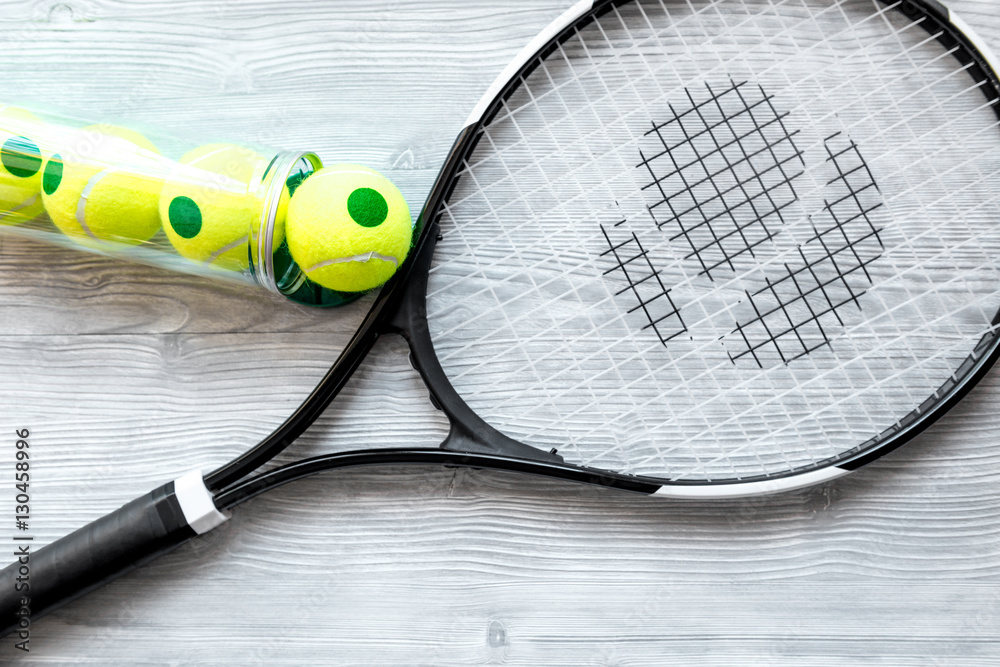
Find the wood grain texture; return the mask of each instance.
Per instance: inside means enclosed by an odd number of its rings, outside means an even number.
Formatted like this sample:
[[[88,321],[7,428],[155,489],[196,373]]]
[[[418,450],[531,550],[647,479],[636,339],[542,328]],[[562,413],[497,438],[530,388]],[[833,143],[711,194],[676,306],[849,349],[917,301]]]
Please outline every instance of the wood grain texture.
[[[1000,377],[995,371],[969,398],[923,437],[869,468],[829,485],[766,499],[708,503],[672,502],[499,473],[422,467],[352,470],[307,480],[251,501],[218,530],[33,625],[29,655],[0,640],[0,663],[19,665],[175,665],[510,664],[523,665],[1000,665]],[[481,92],[523,44],[570,3],[565,0],[361,0],[143,1],[1,2],[4,88],[27,100],[53,102],[83,117],[132,119],[176,132],[318,151],[327,162],[356,160],[387,172],[417,207],[457,131]],[[296,307],[264,294],[0,236],[0,480],[12,478],[14,428],[32,431],[32,533],[40,546],[186,471],[220,465],[277,426],[308,393],[352,333],[365,304],[328,312]],[[408,364],[401,340],[385,339],[335,404],[285,460],[377,440],[396,445],[433,445],[448,429]],[[1000,51],[1000,15],[995,0],[952,0],[951,6]],[[14,489],[0,482],[0,545],[11,543]]]

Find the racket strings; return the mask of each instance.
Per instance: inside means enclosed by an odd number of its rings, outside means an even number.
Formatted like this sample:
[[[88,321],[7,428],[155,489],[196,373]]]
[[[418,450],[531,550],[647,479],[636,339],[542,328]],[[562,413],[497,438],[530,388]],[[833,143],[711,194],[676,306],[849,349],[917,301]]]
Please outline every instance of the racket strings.
[[[995,270],[987,256],[997,239],[982,239],[983,218],[995,212],[995,118],[965,66],[919,25],[899,22],[892,7],[867,2],[780,2],[628,3],[589,23],[551,52],[504,102],[485,129],[442,219],[445,234],[428,293],[432,335],[449,377],[474,409],[508,434],[533,444],[573,452],[580,462],[679,478],[718,479],[774,474],[842,456],[886,432],[946,383],[991,328],[998,293],[968,272]],[[780,62],[790,44],[798,50],[799,63]],[[734,84],[762,95],[738,101]],[[927,187],[953,174],[956,188]],[[906,234],[896,231],[897,216],[906,219]]]
[[[838,199],[824,201],[823,215],[811,219],[815,234],[798,247],[800,263],[784,263],[782,272],[775,277],[765,276],[766,287],[754,292],[746,291],[746,300],[754,310],[753,319],[736,323],[736,330],[746,347],[728,355],[734,363],[748,354],[761,369],[768,363],[788,363],[831,343],[830,332],[835,327],[843,329],[845,322],[841,314],[842,307],[851,305],[862,308],[860,299],[873,283],[867,267],[881,258],[884,248],[876,225],[871,215],[884,204],[878,196],[875,201],[862,201],[863,197],[878,188],[868,167],[853,141],[834,151],[829,142],[840,137],[834,134],[827,142],[828,161],[840,175],[826,184],[828,188],[837,185],[847,192]],[[772,346],[779,357],[768,362],[762,357]],[[845,172],[843,161],[851,158],[856,165]],[[860,182],[851,183],[850,176],[864,175]]]
[[[652,167],[657,156],[646,158],[640,149],[643,165],[649,170],[654,182],[643,189],[655,186],[663,198],[647,206],[659,228],[675,222],[680,230],[670,240],[684,237],[692,251],[685,258],[697,257],[705,274],[712,280],[712,270],[725,266],[735,272],[734,258],[745,252],[753,256],[753,248],[773,238],[775,225],[783,225],[782,212],[796,197],[792,183],[803,171],[788,175],[784,169],[785,163],[803,156],[783,122],[789,113],[779,114],[772,104],[773,98],[760,90],[763,99],[748,104],[738,85],[720,94],[713,93],[710,85],[706,84],[710,97],[706,102],[696,102],[689,88],[686,92],[691,108],[680,114],[670,104],[671,120],[657,126],[647,136],[654,133],[663,149],[658,156],[669,158],[671,170],[660,177]],[[709,121],[702,107],[708,104],[715,105],[722,119]],[[766,105],[767,120],[761,124],[754,116],[754,107]],[[761,214],[755,201],[764,196],[771,209]],[[656,218],[656,208],[664,204],[669,208],[669,218]],[[704,208],[717,201],[722,203],[721,211],[707,215]],[[683,139],[669,146],[664,134],[681,133]],[[739,101],[735,109],[723,109],[728,96]],[[694,195],[707,184],[712,190],[707,198]],[[775,169],[780,176],[776,183],[764,181]],[[749,119],[749,129],[737,131],[734,125]],[[721,230],[712,225],[721,219],[732,224]],[[706,138],[710,141],[705,150],[700,150],[698,140]],[[726,195],[734,192],[738,195],[735,203],[727,202]],[[685,224],[685,217],[691,213],[696,217],[692,225]],[[777,137],[769,137],[765,132],[772,127],[778,131]],[[673,178],[681,180],[673,188],[664,185]],[[678,212],[675,202],[678,197],[686,208]],[[740,207],[749,207],[750,215],[740,216]],[[733,159],[726,153],[729,148],[739,152]],[[738,242],[733,248],[727,248],[728,241]],[[776,155],[785,148],[788,154]],[[687,157],[691,158],[682,164],[680,160]],[[742,176],[747,167],[751,173]],[[719,165],[710,167],[714,159]]]
[[[666,287],[657,268],[635,232],[627,231],[627,237],[618,236],[613,240],[608,228],[601,224],[601,230],[610,248],[601,255],[610,255],[614,260],[615,265],[604,272],[604,276],[620,270],[628,286],[622,288],[615,293],[616,298],[629,291],[637,304],[625,311],[627,316],[641,310],[648,322],[643,328],[652,330],[662,344],[666,345],[669,341],[687,331],[681,312],[670,296],[671,290]],[[623,220],[615,224],[616,228],[624,224]]]
[[[957,189],[943,195],[937,199],[928,203],[928,207],[932,207],[955,195],[961,195],[975,186],[984,184],[987,180],[995,177],[995,171],[983,173],[979,166],[979,161],[970,161],[971,170],[982,175],[978,179],[963,184]],[[911,186],[907,191],[896,194],[894,198],[912,197],[912,191],[918,190],[921,185],[932,183],[957,170],[966,171],[964,163],[950,166],[947,172],[933,173],[925,178],[924,182]],[[858,213],[848,218],[846,222],[852,222],[860,217],[864,217],[870,229],[876,231],[867,217],[884,203],[880,202],[868,207],[858,204]],[[850,191],[841,199],[854,198],[870,186],[875,186],[873,177],[863,158],[859,156],[859,160],[864,168],[869,180],[863,187]],[[921,161],[933,163],[935,157],[945,153],[950,153],[954,150],[952,146],[945,146],[921,158]],[[927,228],[929,229],[909,239],[908,244],[913,244],[927,240],[925,235],[938,232],[936,228]],[[970,139],[974,139],[983,135],[988,131],[992,132],[997,129],[997,125],[993,124],[975,133]],[[977,160],[986,157],[986,151],[981,151],[984,155],[976,155]],[[842,200],[836,200],[831,204],[836,205],[842,203]],[[924,142],[931,137],[926,136],[919,138]],[[827,202],[824,208],[830,209],[831,202]],[[851,150],[856,150],[856,144],[851,143]],[[828,186],[833,184],[834,180],[826,182]],[[947,247],[942,240],[941,246]],[[983,320],[990,320],[987,316]],[[991,202],[986,202],[987,207]],[[863,264],[859,259],[859,264]]]
[[[468,169],[471,173],[475,168],[475,164],[471,162],[468,166]],[[539,187],[540,190],[550,187],[546,184]],[[509,174],[507,175],[514,179],[517,176],[514,174]],[[501,151],[505,149],[502,147],[497,147],[496,150]],[[528,136],[521,137],[526,141],[528,140]],[[916,141],[922,141],[924,138],[917,138]],[[976,86],[981,85],[980,83]],[[976,87],[974,85],[973,89]],[[528,194],[533,194],[532,192]],[[551,79],[551,77],[548,78]],[[462,202],[457,202],[460,203]]]
[[[640,148],[641,163],[653,181],[642,190],[655,188],[661,197],[646,206],[658,229],[673,225],[680,229],[668,241],[684,239],[692,250],[683,259],[697,258],[705,275],[713,279],[712,271],[725,265],[735,272],[734,258],[745,252],[753,256],[755,247],[773,238],[775,226],[783,224],[782,211],[795,197],[793,182],[802,172],[786,173],[785,166],[803,156],[794,144],[795,131],[788,131],[782,123],[787,114],[779,114],[766,94],[759,87],[760,99],[748,101],[739,89],[746,83],[733,84],[717,94],[708,85],[709,99],[697,102],[687,90],[691,107],[680,113],[671,107],[672,119],[657,124],[645,135],[659,139],[658,151],[647,157]],[[627,229],[625,240],[612,239],[612,235],[601,225],[611,251],[632,243],[642,251],[625,259],[616,253],[616,265],[606,272],[621,271],[630,287],[618,291],[619,295],[629,290],[639,303],[628,312],[641,308],[663,344],[687,331],[682,315],[659,277],[660,273],[634,232]],[[639,271],[638,279],[633,281],[627,266],[641,258],[648,271]],[[706,120],[705,107],[718,109],[720,119]],[[723,102],[728,97],[738,99],[737,109],[725,110]],[[692,193],[706,185],[711,188],[706,197],[694,197]],[[661,176],[653,166],[665,159],[670,162]],[[707,137],[711,139],[706,151],[699,151],[696,142]],[[736,130],[742,117],[749,117],[749,129]],[[665,136],[673,131],[682,135],[681,139],[669,143]],[[761,213],[755,200],[766,199],[769,209]],[[766,133],[771,126],[781,129],[777,137],[769,137]],[[767,117],[762,121],[755,116],[754,110],[762,107]],[[723,165],[710,168],[709,161],[720,156]],[[721,210],[709,214],[705,209],[719,202]],[[660,206],[670,210],[667,216],[657,216]],[[739,152],[732,160],[725,151],[734,148]],[[670,317],[673,326],[664,332],[664,324]],[[750,209],[752,215],[740,215],[741,209]],[[613,230],[623,227],[624,220],[614,224]],[[748,148],[751,137],[761,140]],[[777,155],[785,147],[787,154]],[[691,216],[691,224],[684,223]]]

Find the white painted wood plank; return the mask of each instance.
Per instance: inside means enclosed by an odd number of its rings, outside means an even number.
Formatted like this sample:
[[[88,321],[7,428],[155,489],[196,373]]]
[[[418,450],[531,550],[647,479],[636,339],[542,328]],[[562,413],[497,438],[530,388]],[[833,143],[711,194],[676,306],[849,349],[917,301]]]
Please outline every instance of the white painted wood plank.
[[[251,502],[217,531],[37,623],[27,657],[0,640],[0,663],[23,665],[627,664],[632,665],[988,665],[1000,662],[1000,377],[996,374],[931,432],[872,467],[830,485],[773,498],[715,503],[671,502],[498,473],[417,467],[344,471],[299,483]],[[487,85],[524,43],[571,3],[564,1],[399,0],[202,2],[75,0],[65,3],[0,3],[6,88],[96,117],[110,112],[175,131],[319,150],[327,160],[361,161],[389,172],[418,207],[456,131]],[[25,426],[33,431],[33,531],[39,543],[50,541],[192,467],[219,465],[278,425],[325,371],[361,316],[360,306],[329,313],[290,306],[269,296],[0,236],[0,435]],[[353,447],[374,437],[400,445],[431,445],[447,427],[431,408],[398,340],[384,340],[340,400],[285,460],[322,450]],[[993,0],[955,0],[950,4],[1000,50],[1000,15]],[[0,545],[10,540],[11,498],[0,494]],[[0,481],[12,450],[0,439]]]

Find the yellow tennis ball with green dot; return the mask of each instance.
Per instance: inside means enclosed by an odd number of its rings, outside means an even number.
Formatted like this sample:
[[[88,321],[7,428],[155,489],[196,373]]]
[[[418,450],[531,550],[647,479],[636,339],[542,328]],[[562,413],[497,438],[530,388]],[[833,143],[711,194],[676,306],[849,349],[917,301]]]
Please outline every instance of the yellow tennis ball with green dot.
[[[86,245],[101,247],[110,242],[128,245],[142,244],[152,238],[160,229],[158,206],[163,179],[147,174],[163,161],[156,146],[140,133],[127,128],[95,124],[71,135],[66,146],[46,160],[41,182],[42,200],[46,210],[55,226],[68,236]]]
[[[41,194],[42,171],[44,159],[39,145],[40,137],[34,135],[41,132],[42,121],[32,113],[16,107],[0,106],[0,224],[18,224],[38,217],[44,210]]]
[[[267,175],[269,164],[265,157],[248,148],[232,144],[210,144],[193,150],[182,157],[175,177],[164,187],[160,197],[160,215],[167,238],[179,254],[193,261],[219,268],[241,271],[249,267],[251,231],[261,223],[263,204],[257,188]],[[284,219],[290,195],[286,187],[279,202],[273,237],[274,247],[279,246],[284,238]]]
[[[406,200],[394,184],[377,172],[361,166],[344,164],[321,169],[304,181],[290,200],[286,225],[286,236],[289,250],[293,259],[310,280],[329,289],[342,292],[363,292],[377,287],[389,280],[408,255],[412,241],[413,225]]]

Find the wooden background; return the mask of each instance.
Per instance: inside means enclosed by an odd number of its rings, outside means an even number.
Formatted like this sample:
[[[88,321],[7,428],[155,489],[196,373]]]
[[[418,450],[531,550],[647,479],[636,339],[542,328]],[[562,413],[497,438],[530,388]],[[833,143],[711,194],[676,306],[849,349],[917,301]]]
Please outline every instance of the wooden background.
[[[499,473],[419,468],[352,470],[299,483],[251,502],[215,532],[32,625],[29,655],[0,640],[0,663],[20,665],[327,665],[351,664],[684,665],[1000,665],[1000,373],[995,372],[961,406],[923,437],[875,465],[834,484],[763,500],[691,503],[658,500]],[[56,104],[91,119],[125,118],[208,139],[229,138],[318,151],[328,162],[357,161],[384,170],[418,209],[455,134],[489,82],[522,45],[571,3],[567,0],[239,0],[23,0],[0,3],[1,72],[8,95]],[[363,311],[357,306],[331,312],[303,309],[257,292],[0,236],[0,553],[13,537],[13,431],[31,429],[33,535],[39,547],[192,468],[214,468],[278,426],[326,370]],[[431,445],[445,433],[398,340],[384,340],[341,400],[306,438],[294,456],[379,441],[395,445]],[[1000,11],[995,0],[953,0],[952,5],[1000,52]]]

